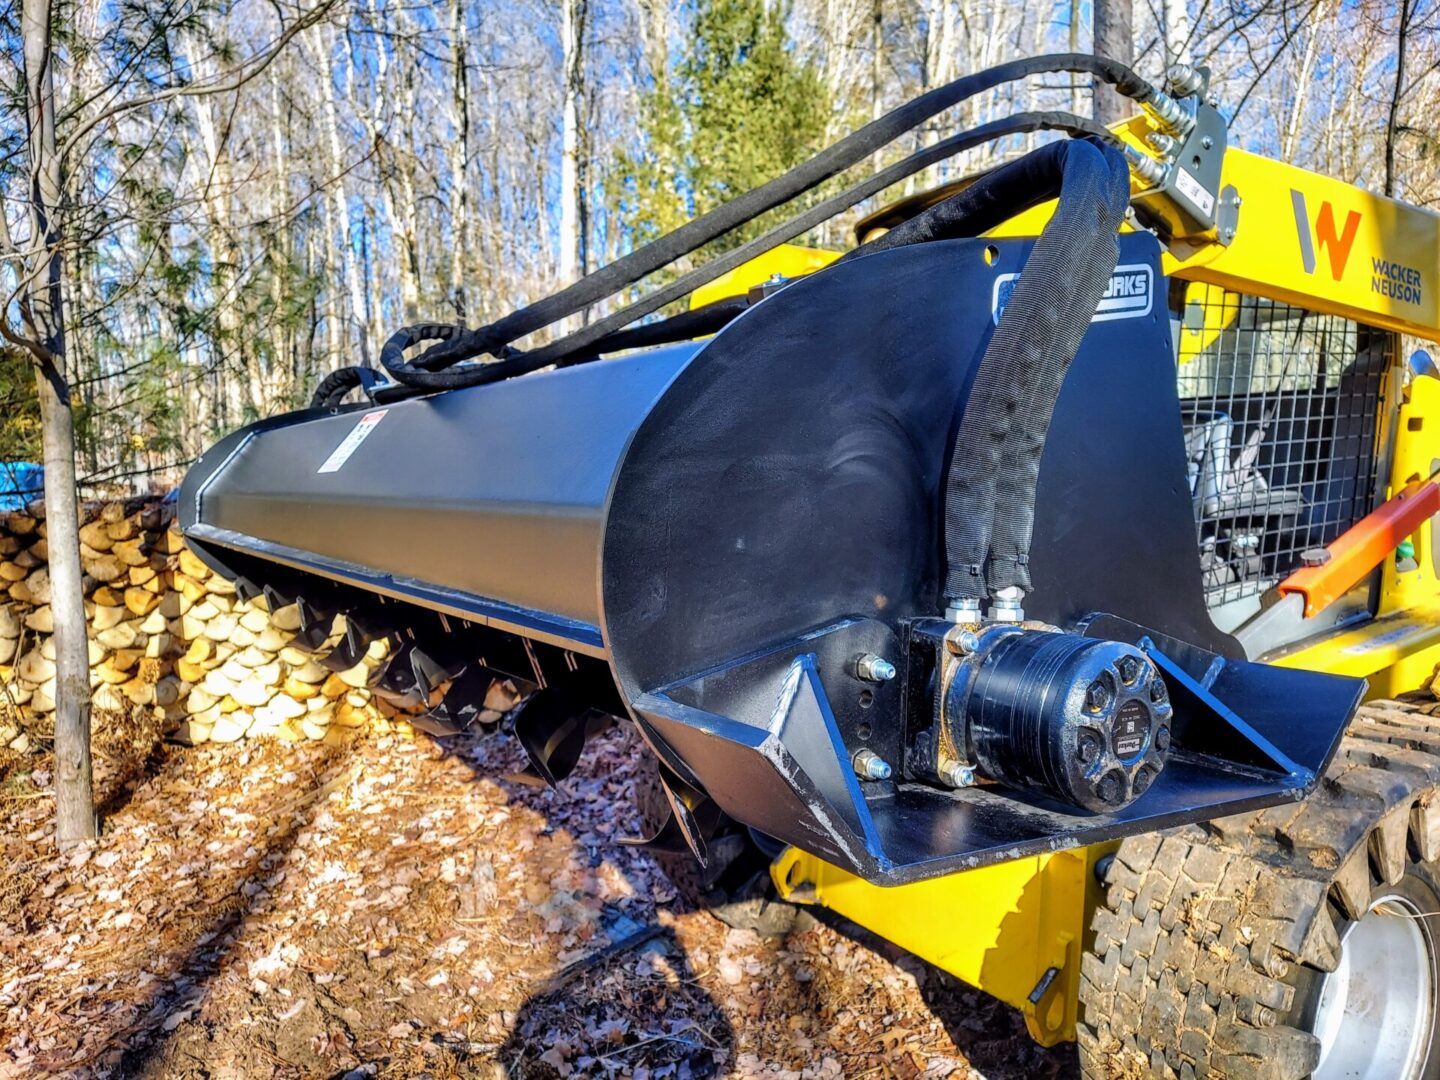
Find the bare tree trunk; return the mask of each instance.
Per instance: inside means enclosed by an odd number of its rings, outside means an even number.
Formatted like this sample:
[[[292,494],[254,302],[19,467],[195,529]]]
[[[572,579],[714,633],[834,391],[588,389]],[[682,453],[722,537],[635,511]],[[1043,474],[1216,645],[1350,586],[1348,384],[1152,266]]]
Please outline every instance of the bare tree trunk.
[[[61,199],[64,180],[56,143],[51,0],[23,0],[22,31],[27,93],[31,242],[40,251],[32,257],[30,284],[25,291],[22,319],[36,359],[45,477],[45,496],[56,657],[55,728],[57,843],[64,847],[96,836],[90,749],[89,663],[78,528],[74,428],[65,368]]]
[[[588,0],[562,0],[563,89],[560,212],[558,278],[561,285],[572,283],[578,276],[580,209],[579,166],[581,99],[583,93],[584,45]]]
[[[1396,187],[1395,164],[1395,152],[1399,129],[1399,110],[1405,87],[1407,49],[1414,9],[1414,0],[1401,0],[1396,46],[1395,73],[1392,95],[1389,104],[1385,134],[1384,159],[1384,194],[1394,197]]]
[[[469,41],[464,4],[459,0],[451,0],[451,38],[454,73],[452,87],[455,130],[456,137],[449,148],[451,225],[450,278],[451,298],[462,322],[468,314],[465,286],[464,259],[471,254],[466,173],[470,155],[470,126],[468,77]]]
[[[1318,54],[1327,0],[1318,0],[1311,16],[1312,24],[1296,80],[1291,110],[1281,144],[1280,159],[1288,162],[1293,161],[1296,153],[1311,86],[1311,79]]]
[[[1094,54],[1127,64],[1132,63],[1134,54],[1132,0],[1094,0]],[[1094,93],[1094,118],[1104,124],[1111,124],[1124,120],[1132,111],[1128,102],[1107,84],[1096,82]]]
[[[348,81],[334,93],[333,38],[327,25],[317,26],[314,38],[306,38],[324,88],[321,113],[332,181],[329,186],[328,201],[329,226],[327,244],[331,262],[328,269],[332,279],[326,285],[333,298],[330,306],[338,325],[332,339],[332,365],[343,365],[354,361],[355,357],[350,351],[354,334],[359,334],[360,360],[368,363],[369,344],[361,327],[364,301],[354,247],[354,235],[347,194],[345,151],[342,145],[337,100],[349,97]]]

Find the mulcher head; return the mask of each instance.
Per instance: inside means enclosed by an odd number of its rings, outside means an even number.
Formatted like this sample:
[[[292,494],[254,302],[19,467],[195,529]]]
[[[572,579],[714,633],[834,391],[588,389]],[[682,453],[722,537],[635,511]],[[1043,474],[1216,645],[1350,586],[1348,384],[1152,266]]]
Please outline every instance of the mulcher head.
[[[1116,233],[1130,190],[1124,159],[1103,143],[1070,142],[994,173],[876,243],[809,277],[758,293],[714,337],[425,396],[403,387],[369,387],[369,406],[324,405],[251,426],[224,439],[193,468],[180,495],[185,535],[203,558],[273,609],[293,606],[296,643],[343,672],[380,653],[371,689],[437,734],[477,724],[493,680],[513,681],[524,699],[510,721],[539,778],[557,784],[577,765],[587,736],[614,716],[631,717],[660,760],[674,819],[652,843],[689,846],[701,859],[737,822],[878,882],[899,882],[1302,798],[1325,766],[1365,687],[1362,682],[1251,663],[1205,609],[1164,276],[1153,235]],[[1038,240],[973,239],[1013,210],[1059,195],[1053,223]]]

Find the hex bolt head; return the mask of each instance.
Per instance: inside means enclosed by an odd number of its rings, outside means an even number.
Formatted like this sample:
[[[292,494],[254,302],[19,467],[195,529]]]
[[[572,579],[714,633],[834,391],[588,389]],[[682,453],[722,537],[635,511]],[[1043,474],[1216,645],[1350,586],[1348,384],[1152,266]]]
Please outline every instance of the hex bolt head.
[[[875,654],[867,653],[862,655],[856,660],[855,667],[857,676],[863,680],[873,682],[888,682],[896,677],[897,671],[894,665],[889,661]]]
[[[966,629],[948,634],[946,640],[952,653],[963,656],[973,655],[980,649],[980,640],[978,635],[970,630]]]
[[[939,773],[941,780],[953,788],[966,788],[974,785],[976,778],[974,768],[967,764],[957,761],[948,761],[941,766]]]
[[[1150,785],[1152,775],[1147,768],[1141,767],[1134,775],[1132,779],[1132,788],[1133,792],[1137,797],[1145,792]]]
[[[1138,680],[1141,670],[1140,662],[1134,657],[1126,655],[1120,658],[1117,664],[1117,671],[1122,681],[1127,685],[1132,685]]]
[[[1100,779],[1096,791],[1101,800],[1109,804],[1116,804],[1123,798],[1125,787],[1123,775],[1119,770],[1113,770]]]
[[[856,773],[861,779],[870,780],[888,780],[892,774],[892,768],[886,761],[873,751],[867,748],[862,748],[853,756],[852,763]]]
[[[1171,742],[1171,733],[1169,728],[1165,726],[1161,726],[1156,731],[1154,737],[1154,745],[1157,751],[1162,753],[1168,750]]]
[[[1085,705],[1086,709],[1093,713],[1099,713],[1109,706],[1113,699],[1113,695],[1110,689],[1103,680],[1095,680],[1086,691]]]
[[[1152,680],[1149,693],[1152,703],[1159,705],[1166,703],[1168,695],[1168,690],[1163,680],[1157,677]]]
[[[1077,759],[1083,764],[1090,764],[1098,759],[1103,749],[1103,739],[1098,733],[1090,729],[1081,729],[1077,734],[1076,755]]]

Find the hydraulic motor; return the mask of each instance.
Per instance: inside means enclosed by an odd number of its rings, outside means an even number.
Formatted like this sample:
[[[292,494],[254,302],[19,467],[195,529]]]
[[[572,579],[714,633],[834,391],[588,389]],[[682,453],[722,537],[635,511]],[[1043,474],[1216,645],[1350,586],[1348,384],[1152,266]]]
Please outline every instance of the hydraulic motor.
[[[977,632],[953,625],[946,630],[940,655],[936,726],[917,743],[929,766],[922,769],[947,786],[968,786],[985,779],[1098,813],[1120,810],[1145,793],[1165,766],[1171,739],[1172,708],[1165,682],[1152,660],[1136,647],[1122,642],[1092,639],[1051,629],[995,624]]]

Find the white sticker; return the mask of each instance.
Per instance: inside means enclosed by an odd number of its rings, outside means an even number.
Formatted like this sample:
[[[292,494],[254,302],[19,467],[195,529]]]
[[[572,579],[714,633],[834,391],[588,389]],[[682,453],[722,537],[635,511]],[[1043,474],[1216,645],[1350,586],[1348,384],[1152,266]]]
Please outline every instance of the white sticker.
[[[1153,304],[1153,270],[1148,264],[1127,264],[1116,266],[1091,322],[1100,322],[1141,317],[1149,314]],[[997,324],[1021,275],[1012,273],[998,276],[994,284],[992,298],[992,317]]]
[[[317,470],[319,474],[336,472],[345,464],[355,451],[378,425],[388,410],[378,410],[364,415]]]
[[[1177,169],[1177,175],[1175,183],[1177,189],[1188,198],[1207,217],[1213,216],[1214,196],[1191,174],[1183,166]]]

